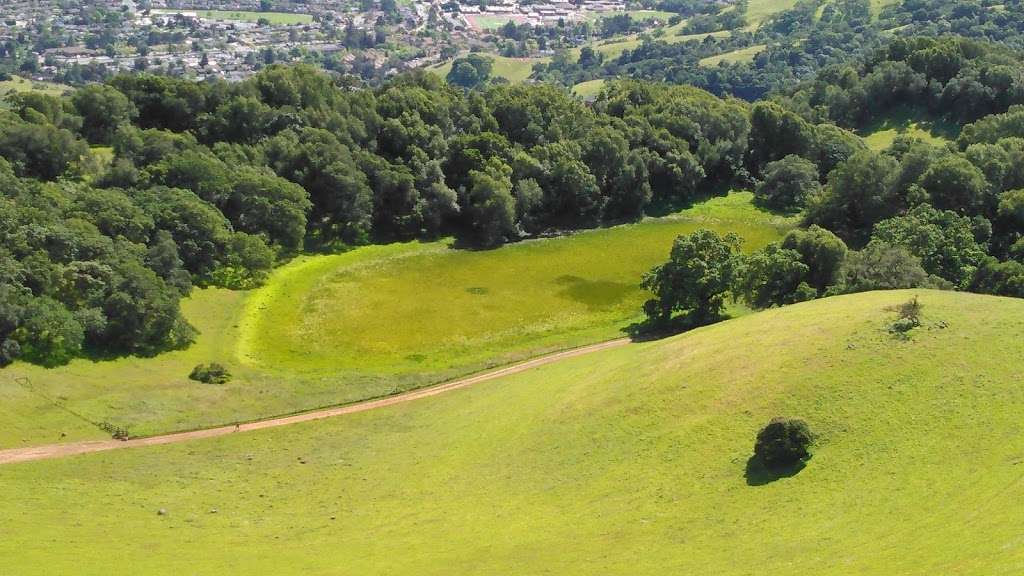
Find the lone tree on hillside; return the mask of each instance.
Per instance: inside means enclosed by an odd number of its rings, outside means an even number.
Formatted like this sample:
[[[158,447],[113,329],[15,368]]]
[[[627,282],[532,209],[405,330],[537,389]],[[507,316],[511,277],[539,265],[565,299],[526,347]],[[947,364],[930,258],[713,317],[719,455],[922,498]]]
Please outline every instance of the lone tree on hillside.
[[[807,424],[803,420],[775,417],[758,433],[754,449],[754,457],[762,463],[767,469],[778,469],[794,466],[810,457],[809,449],[814,440],[813,436]]]
[[[675,239],[668,262],[657,266],[643,276],[642,287],[652,292],[655,297],[644,303],[644,311],[653,323],[667,325],[675,311],[685,312],[687,321],[694,325],[700,325],[720,318],[726,295],[734,285],[741,262],[739,248],[742,241],[740,237],[731,233],[723,237],[711,230],[701,229],[689,235],[681,235]]]

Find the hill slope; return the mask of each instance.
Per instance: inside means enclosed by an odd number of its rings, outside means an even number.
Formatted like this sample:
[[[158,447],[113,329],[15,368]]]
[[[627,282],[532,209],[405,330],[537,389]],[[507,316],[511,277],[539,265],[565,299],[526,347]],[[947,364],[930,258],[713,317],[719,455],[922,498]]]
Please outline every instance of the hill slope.
[[[92,422],[108,422],[128,428],[136,436],[227,424],[357,401],[414,388],[550,352],[622,336],[621,329],[642,316],[641,305],[648,296],[638,285],[643,272],[666,258],[675,236],[703,228],[740,233],[751,250],[780,239],[795,222],[754,208],[749,191],[716,198],[661,219],[514,244],[488,251],[452,250],[446,242],[395,244],[362,247],[343,254],[304,256],[279,269],[262,289],[247,293],[199,289],[183,303],[183,311],[201,334],[191,347],[150,358],[127,357],[104,361],[78,360],[54,370],[21,363],[0,371],[0,396],[9,415],[7,428],[0,428],[0,448],[53,443],[63,431],[68,441],[110,436],[54,406],[58,404]],[[209,386],[186,378],[196,364],[213,361],[225,363],[235,378],[225,386]]]
[[[967,294],[920,291],[874,293],[826,299],[748,316],[663,341],[634,345],[432,398],[350,417],[184,444],[0,467],[6,502],[0,509],[0,554],[11,573],[108,574],[132,570],[145,574],[258,572],[281,574],[563,574],[770,573],[857,574],[1012,574],[1024,567],[1024,443],[1020,415],[1024,409],[1024,301]],[[777,414],[804,417],[822,438],[814,457],[801,474],[762,485],[749,485],[743,471],[758,427]],[[904,342],[885,331],[895,314],[885,309],[918,293],[925,307],[925,325]]]

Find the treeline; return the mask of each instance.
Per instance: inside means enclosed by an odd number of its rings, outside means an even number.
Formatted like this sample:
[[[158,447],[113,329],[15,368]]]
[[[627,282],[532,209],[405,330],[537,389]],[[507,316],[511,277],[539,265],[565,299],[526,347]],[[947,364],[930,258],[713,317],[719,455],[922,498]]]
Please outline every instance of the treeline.
[[[276,262],[300,250],[453,235],[461,245],[490,247],[523,237],[640,218],[651,205],[668,206],[691,201],[708,189],[745,178],[750,123],[748,105],[694,89],[623,82],[590,108],[555,86],[496,86],[468,93],[424,72],[403,76],[376,90],[350,88],[309,67],[271,67],[242,84],[202,83],[146,75],[122,76],[77,90],[64,100],[34,92],[10,96],[8,111],[0,112],[0,172],[6,180],[0,212],[0,280],[5,297],[0,305],[0,339],[5,364],[17,356],[51,364],[82,354],[150,353],[187,342],[192,334],[179,315],[178,300],[194,285],[257,286]]]
[[[590,106],[552,85],[492,85],[465,91],[426,73],[402,75],[377,89],[356,88],[307,66],[271,67],[241,84],[201,83],[146,75],[122,76],[77,90],[64,100],[34,92],[11,96],[9,111],[0,113],[0,291],[0,362],[20,356],[53,364],[81,354],[149,353],[187,343],[192,333],[179,314],[178,301],[194,285],[256,287],[275,264],[302,250],[330,250],[358,244],[453,235],[461,246],[490,247],[525,237],[632,220],[738,185],[754,187],[758,201],[773,209],[804,212],[806,222],[830,231],[857,257],[862,275],[910,258],[919,282],[1021,296],[1024,166],[1024,109],[1015,107],[965,128],[958,147],[936,147],[904,138],[883,154],[868,151],[858,137],[830,122],[830,110],[798,95],[815,92],[805,85],[779,102],[748,103],[687,87],[630,81],[610,82]],[[835,283],[802,278],[795,285],[779,283],[782,296],[758,300],[773,303],[813,294],[826,294]],[[914,41],[905,59],[945,44]],[[870,75],[866,68],[841,77],[853,80]],[[772,263],[794,255],[783,251],[768,255]],[[845,84],[836,83],[822,92],[835,95]]]
[[[829,67],[821,71],[815,79],[783,92],[777,99],[806,118],[815,122],[830,121],[849,128],[859,127],[897,107],[907,105],[927,110],[931,114],[959,124],[973,121],[988,115],[1005,112],[1010,106],[1024,104],[1024,82],[1019,54],[1004,47],[959,37],[936,37],[897,38],[881,49],[872,52],[860,61]]]

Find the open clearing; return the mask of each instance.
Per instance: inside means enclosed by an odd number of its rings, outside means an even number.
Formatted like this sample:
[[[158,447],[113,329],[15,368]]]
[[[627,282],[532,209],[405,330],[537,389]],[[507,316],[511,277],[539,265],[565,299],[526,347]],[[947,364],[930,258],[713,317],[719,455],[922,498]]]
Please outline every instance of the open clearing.
[[[942,146],[956,139],[958,130],[955,125],[931,118],[927,113],[914,108],[904,106],[895,109],[888,114],[870,123],[859,131],[868,147],[877,151],[888,149],[898,136],[904,135],[916,138],[937,146]]]
[[[154,13],[173,14],[183,12],[195,12],[200,18],[231,21],[256,22],[261,19],[265,19],[273,25],[286,25],[307,24],[313,22],[313,15],[306,14],[275,12],[266,12],[231,10],[153,10]]]
[[[591,100],[595,99],[600,93],[606,81],[605,79],[596,79],[578,83],[572,87],[572,93],[577,96],[584,99]]]
[[[3,99],[10,94],[29,91],[37,91],[45,93],[52,96],[59,97],[65,95],[71,90],[70,86],[55,83],[34,81],[18,76],[11,76],[9,80],[0,81],[0,107],[4,107],[8,104]]]
[[[645,294],[639,287],[640,274],[666,258],[674,237],[704,227],[740,233],[751,250],[781,237],[794,222],[754,209],[750,193],[734,193],[664,218],[555,238],[523,242],[492,251],[453,250],[447,242],[395,244],[360,248],[344,254],[302,257],[279,269],[264,288],[250,293],[214,289],[198,290],[183,303],[183,311],[201,334],[191,347],[150,358],[131,357],[98,361],[81,359],[54,370],[18,363],[4,370],[0,390],[10,417],[0,429],[0,448],[27,446],[66,441],[105,438],[95,424],[107,422],[128,428],[133,435],[148,435],[216,426],[349,403],[408,390],[550,352],[619,337],[623,328],[637,319]],[[204,385],[186,379],[195,364],[212,361],[226,363],[235,377],[228,385]]]
[[[6,501],[0,509],[0,555],[9,574],[97,574],[339,574],[650,574],[983,575],[1020,573],[1023,564],[1024,438],[1021,434],[1024,301],[950,292],[901,291],[830,298],[755,314],[662,341],[621,347],[423,400],[339,418],[180,444],[0,466]],[[820,438],[814,457],[800,474],[766,484],[744,477],[756,430],[777,414],[805,418]],[[918,293],[925,307],[925,324],[907,341],[895,340],[884,328],[896,316],[885,309]]]
[[[767,47],[763,44],[758,44],[733,51],[720,54],[702,59],[698,62],[701,66],[708,67],[718,66],[721,62],[730,63],[744,63],[753,61],[756,55],[761,52]]]
[[[500,56],[492,54],[485,54],[494,60],[492,72],[492,76],[505,78],[511,83],[520,83],[528,79],[532,73],[534,64],[548,62],[551,58],[513,58]],[[427,67],[426,70],[439,75],[443,78],[451,71],[452,61]]]

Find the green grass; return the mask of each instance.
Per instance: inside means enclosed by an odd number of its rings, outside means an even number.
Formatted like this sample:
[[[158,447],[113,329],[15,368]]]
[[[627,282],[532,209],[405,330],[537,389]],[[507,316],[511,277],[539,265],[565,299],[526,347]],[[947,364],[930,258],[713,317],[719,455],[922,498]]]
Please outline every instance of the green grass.
[[[247,22],[256,22],[260,19],[266,19],[273,25],[292,25],[313,23],[313,15],[305,14],[273,12],[238,11],[234,10],[195,10],[196,14],[201,18],[221,20],[231,20]],[[191,10],[152,10],[156,13],[177,13]]]
[[[40,82],[34,81],[18,76],[11,76],[11,80],[0,81],[0,107],[5,107],[7,103],[2,100],[9,94],[31,91],[38,91],[52,96],[59,97],[65,95],[73,89],[70,86],[46,82]]]
[[[859,131],[867,145],[873,150],[879,151],[888,148],[898,136],[905,135],[920,139],[937,146],[942,146],[956,139],[959,129],[953,124],[932,118],[925,112],[915,108],[907,107],[899,107],[888,114],[870,123]]]
[[[1022,548],[1024,437],[1021,433],[1024,301],[948,292],[904,291],[831,298],[747,316],[659,342],[635,345],[572,360],[433,398],[342,418],[169,446],[136,449],[0,467],[5,503],[0,509],[0,556],[10,574],[238,574],[457,574],[662,575],[666,574],[975,575],[1018,574],[1024,565]],[[778,414],[805,418],[819,438],[814,457],[800,474],[763,485],[748,485],[744,470],[758,428]],[[884,328],[895,315],[885,309],[914,295],[922,297],[926,324],[907,341],[894,340]]]
[[[777,13],[793,8],[796,4],[798,0],[750,0],[748,5],[747,16],[748,28],[755,28],[763,21]]]
[[[588,99],[594,99],[601,91],[605,83],[605,79],[597,79],[593,80],[581,82],[572,87],[572,93],[581,98]]]
[[[547,62],[551,58],[512,58],[490,54],[488,54],[494,61],[492,72],[492,76],[505,78],[512,83],[520,83],[528,79],[532,72],[533,65],[542,62]],[[442,63],[427,67],[427,70],[444,78],[451,71],[452,61]]]
[[[637,318],[646,294],[637,286],[642,273],[667,257],[674,236],[704,227],[740,233],[753,248],[779,238],[793,222],[754,209],[750,193],[736,193],[698,205],[674,216],[563,237],[522,242],[492,251],[453,250],[446,242],[397,244],[364,247],[344,254],[301,257],[277,271],[264,288],[249,294],[219,290],[200,290],[184,303],[185,314],[202,333],[193,347],[147,359],[130,358],[102,361],[78,360],[54,370],[19,363],[0,373],[0,393],[19,394],[15,377],[27,377],[36,388],[94,422],[107,421],[124,426],[137,435],[209,426],[349,402],[420,386],[549,351],[621,336],[621,329]],[[23,398],[6,406],[16,426],[0,429],[0,447],[50,442],[54,427],[33,421],[39,398]],[[227,364],[236,378],[225,386],[202,385],[186,379],[195,364],[214,361]]]
[[[706,67],[713,67],[717,66],[722,62],[731,63],[752,62],[755,56],[767,47],[763,44],[759,44],[705,58],[699,61],[700,65]]]
[[[634,20],[643,21],[656,19],[666,21],[677,14],[672,12],[656,10],[629,10],[622,12],[590,12],[586,14],[586,19],[593,21],[624,14],[628,15]]]

